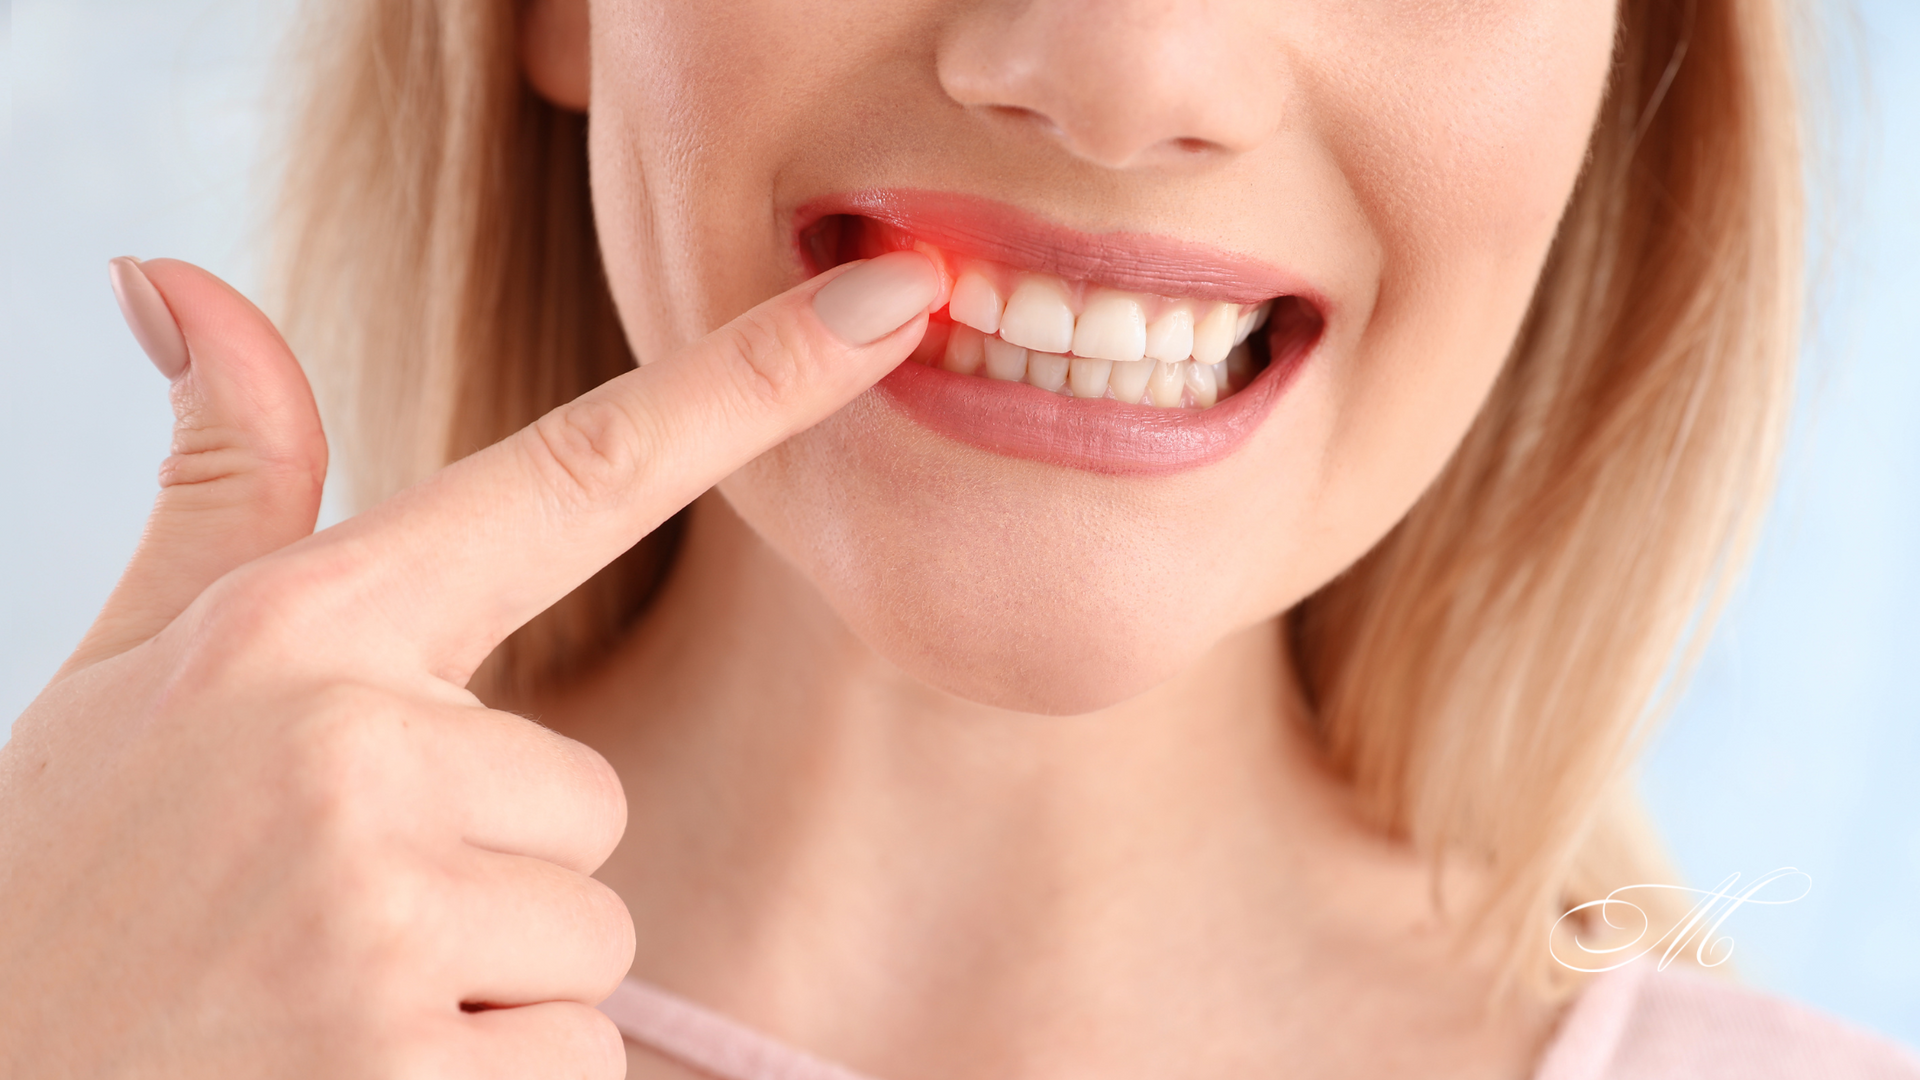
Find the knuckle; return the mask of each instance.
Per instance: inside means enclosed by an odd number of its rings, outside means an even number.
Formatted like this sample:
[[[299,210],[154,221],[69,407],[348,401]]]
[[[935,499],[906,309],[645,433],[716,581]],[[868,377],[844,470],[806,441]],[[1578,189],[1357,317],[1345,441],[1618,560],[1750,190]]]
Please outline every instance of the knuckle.
[[[812,338],[794,318],[778,310],[738,319],[721,328],[722,354],[735,363],[733,383],[739,387],[751,405],[783,412],[804,400],[810,387],[817,382],[820,360]]]
[[[231,446],[176,448],[161,464],[158,477],[162,489],[205,489],[223,482],[244,479],[256,470],[257,462],[244,448]]]
[[[642,481],[654,455],[650,451],[655,441],[644,424],[615,401],[587,396],[552,410],[533,424],[534,438],[526,443],[535,469],[566,502],[597,503],[629,490]]]
[[[191,624],[198,653],[211,659],[243,662],[262,655],[284,661],[310,654],[317,622],[326,620],[330,587],[353,569],[313,557],[298,558],[270,557],[240,566],[213,583],[195,602]]]
[[[630,910],[616,892],[609,886],[593,878],[585,878],[589,883],[587,896],[583,901],[585,909],[585,926],[590,927],[596,948],[594,955],[605,957],[608,967],[605,990],[610,994],[630,967],[636,945],[636,934]]]
[[[365,1075],[381,1080],[475,1080],[480,1078],[512,1075],[510,1062],[483,1062],[486,1050],[479,1045],[463,1016],[437,1016],[421,1019],[390,1035],[371,1057],[373,1068],[366,1072],[351,1075]]]
[[[321,1074],[362,1077],[371,1080],[422,1080],[426,1078],[459,1075],[449,1062],[451,1048],[457,1041],[457,1027],[436,1017],[424,1023],[397,1025],[366,1032],[354,1032],[357,1037],[346,1052],[338,1070]]]
[[[542,1005],[538,1026],[538,1036],[546,1052],[562,1063],[555,1073],[599,1080],[616,1080],[627,1075],[624,1042],[617,1027],[609,1017],[593,1006],[577,1002],[550,1002]]]
[[[163,487],[205,484],[244,475],[258,468],[262,462],[253,451],[246,433],[238,428],[217,424],[207,425],[195,422],[199,417],[190,417],[175,426],[171,452],[160,467],[160,482]]]
[[[567,1011],[575,1016],[574,1025],[576,1030],[571,1040],[579,1049],[578,1057],[585,1076],[613,1080],[626,1076],[627,1066],[623,1037],[611,1018],[596,1008],[584,1006]]]
[[[291,615],[301,610],[303,599],[297,582],[287,575],[271,572],[256,563],[237,568],[213,583],[198,601],[202,611],[201,628],[211,637],[234,640],[222,644],[257,641],[277,636],[273,633]]]
[[[351,684],[330,684],[313,692],[302,715],[287,727],[286,796],[305,818],[304,826],[324,848],[347,852],[359,850],[366,836],[394,828],[393,801],[403,793],[413,751],[408,738],[409,723],[382,693]]]
[[[173,447],[159,468],[158,481],[168,506],[190,512],[219,510],[234,507],[303,506],[318,498],[325,477],[326,457],[324,446],[297,440],[284,445],[253,438],[240,429],[217,427],[176,428]]]
[[[602,860],[611,854],[625,832],[628,811],[624,791],[616,770],[604,756],[584,744],[574,743],[580,766],[581,786],[587,797],[591,818],[588,824],[597,840],[594,849]]]
[[[627,801],[619,775],[607,759],[591,747],[513,713],[488,711],[487,716],[502,726],[507,736],[505,744],[525,767],[531,767],[544,785],[560,786],[565,792],[568,864],[584,861],[597,868],[614,851],[626,829]]]
[[[414,862],[370,855],[363,849],[334,869],[341,881],[332,894],[340,912],[339,943],[349,955],[357,956],[362,978],[390,977],[405,981],[407,968],[422,946],[421,929],[433,923],[434,899],[446,887]]]
[[[625,832],[627,813],[625,794],[617,772],[607,759],[593,748],[526,720],[518,721],[534,727],[554,760],[556,772],[577,794],[578,818],[571,823],[576,847],[584,850],[596,866],[610,856]]]
[[[345,1011],[368,1015],[397,1015],[419,1000],[423,973],[455,943],[446,927],[448,907],[443,898],[447,884],[406,860],[390,857],[379,859],[364,855],[350,863],[334,867],[332,876],[317,893],[328,906],[313,919],[308,948],[316,966],[330,970]]]

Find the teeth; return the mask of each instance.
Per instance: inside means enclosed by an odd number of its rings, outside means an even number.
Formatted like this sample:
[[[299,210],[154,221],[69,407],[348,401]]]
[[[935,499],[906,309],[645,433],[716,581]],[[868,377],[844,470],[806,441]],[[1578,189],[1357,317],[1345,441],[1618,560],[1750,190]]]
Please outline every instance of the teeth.
[[[980,270],[969,268],[956,280],[949,304],[949,312],[954,321],[976,329],[984,334],[993,334],[1000,331],[1004,299],[995,287]]]
[[[1152,296],[1069,282],[1045,273],[1021,273],[994,264],[960,263],[946,307],[952,322],[934,324],[912,358],[957,374],[1027,383],[1046,392],[1167,408],[1207,408],[1251,382],[1255,374],[1247,339],[1269,319],[1271,302],[1248,308],[1238,304]]]
[[[955,324],[950,333],[941,365],[947,370],[962,375],[977,375],[985,361],[985,344],[988,339],[982,332],[968,325]]]
[[[1066,385],[1070,368],[1070,357],[1056,353],[1037,351],[1029,351],[1027,358],[1027,381],[1032,385],[1050,392],[1058,392]]]
[[[1202,408],[1210,406],[1217,400],[1218,392],[1212,365],[1204,365],[1197,362],[1192,362],[1183,366],[1184,383],[1194,404]]]
[[[1115,362],[1111,360],[1077,357],[1071,359],[1068,382],[1072,395],[1077,398],[1092,399],[1104,398],[1108,391],[1110,374]]]
[[[1028,275],[1023,277],[1007,302],[1001,317],[999,335],[1008,341],[1032,350],[1051,353],[1066,353],[1073,347],[1074,319],[1070,306],[1070,297],[1063,283],[1047,275]]]
[[[1238,311],[1234,305],[1217,303],[1210,306],[1195,326],[1192,356],[1195,361],[1204,364],[1214,364],[1224,360],[1234,343],[1233,337],[1238,319]]]
[[[1271,309],[1271,302],[1267,302],[1243,314],[1237,323],[1234,341],[1236,345],[1244,343],[1251,334],[1265,323]]]
[[[983,342],[985,372],[989,378],[1013,382],[1025,381],[1028,367],[1028,350],[997,337],[986,337]]]
[[[1157,362],[1148,358],[1129,362],[1115,362],[1108,377],[1108,386],[1116,400],[1130,404],[1140,404],[1145,398],[1149,379]]]
[[[1169,408],[1181,405],[1184,388],[1184,375],[1182,369],[1188,366],[1185,362],[1173,363],[1158,361],[1148,380],[1147,390],[1148,400],[1155,406]]]
[[[1142,358],[1146,348],[1147,330],[1142,299],[1131,294],[1103,289],[1091,293],[1076,323],[1072,337],[1072,352],[1078,356],[1114,361],[1136,361]]]
[[[1186,369],[1183,373],[1186,387],[1190,392],[1195,405],[1201,408],[1211,407],[1218,400],[1218,385],[1215,374],[1215,365],[1203,365],[1196,361],[1181,365]]]
[[[1171,363],[1184,360],[1192,355],[1194,324],[1193,313],[1187,305],[1181,304],[1168,309],[1147,328],[1144,356]]]

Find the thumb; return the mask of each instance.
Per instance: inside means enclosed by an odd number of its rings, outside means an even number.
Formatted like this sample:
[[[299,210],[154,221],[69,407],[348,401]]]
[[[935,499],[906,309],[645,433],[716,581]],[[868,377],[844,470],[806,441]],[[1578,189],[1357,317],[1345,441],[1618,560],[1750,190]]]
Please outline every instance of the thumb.
[[[180,261],[121,258],[110,262],[110,280],[132,332],[158,368],[171,379],[171,399],[176,418],[170,455],[160,469],[161,490],[133,560],[62,674],[123,652],[157,634],[214,581],[241,565],[311,534],[319,508],[328,455],[314,400],[303,372],[270,321],[238,292],[206,271]]]

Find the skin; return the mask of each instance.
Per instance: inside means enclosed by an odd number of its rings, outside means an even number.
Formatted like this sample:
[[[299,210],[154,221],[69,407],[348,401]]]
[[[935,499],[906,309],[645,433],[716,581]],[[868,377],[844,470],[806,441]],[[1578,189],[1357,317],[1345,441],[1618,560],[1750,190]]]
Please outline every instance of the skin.
[[[147,539],[88,639],[0,748],[0,1000],[0,1071],[13,1075],[684,1075],[629,1049],[591,1007],[629,970],[876,1077],[1527,1076],[1553,1016],[1515,1000],[1484,1010],[1490,961],[1457,943],[1416,855],[1365,829],[1316,757],[1277,618],[1377,542],[1440,470],[1498,373],[1577,175],[1608,65],[1612,9],[1600,0],[1146,3],[659,3],[534,0],[524,18],[523,65],[540,93],[591,114],[595,203],[610,282],[641,368],[344,525],[310,537],[326,450],[303,378],[268,323],[232,291],[183,263],[146,264],[193,356],[173,390],[180,426]],[[825,192],[898,184],[995,197],[1081,228],[1158,232],[1270,259],[1308,276],[1330,299],[1323,347],[1241,453],[1175,477],[1115,479],[992,456],[930,435],[862,392],[910,350],[926,321],[908,309],[873,344],[851,345],[820,321],[789,246],[787,212]],[[716,483],[696,504],[684,553],[658,603],[607,665],[533,709],[547,727],[483,706],[462,687],[495,642]]]
[[[553,1],[533,7],[525,63],[535,86],[558,104],[590,112],[595,205],[611,283],[637,357],[661,355],[798,276],[788,226],[792,209],[826,193],[897,185],[1000,198],[1082,229],[1152,231],[1262,257],[1305,274],[1331,301],[1324,345],[1245,450],[1220,464],[1162,479],[1099,476],[997,456],[929,434],[870,395],[733,474],[702,502],[669,592],[623,652],[590,684],[539,706],[544,721],[603,750],[626,782],[634,817],[602,876],[626,898],[640,932],[634,972],[878,1077],[1242,1075],[1293,1062],[1306,1075],[1527,1075],[1550,1018],[1518,1004],[1482,1017],[1486,962],[1456,955],[1417,858],[1365,830],[1315,762],[1275,618],[1359,557],[1402,517],[1462,438],[1506,357],[1581,165],[1611,57],[1613,8],[1600,0],[1347,3],[592,3]],[[634,1075],[678,1075],[635,1050]]]
[[[665,355],[798,278],[788,225],[793,208],[826,193],[886,186],[933,188],[1004,200],[1094,233],[1121,228],[1203,242],[1296,269],[1331,299],[1327,342],[1245,452],[1217,466],[1161,482],[1084,475],[1012,461],[931,436],[870,397],[728,480],[722,491],[743,520],[808,577],[861,640],[926,683],[977,701],[1028,711],[1074,715],[1126,700],[1190,667],[1220,637],[1284,611],[1354,561],[1399,520],[1460,440],[1506,356],[1581,164],[1611,54],[1612,8],[1605,0],[1343,3],[849,3],[604,3],[590,14],[552,17],[591,37],[527,65],[558,100],[591,110],[594,199],[612,287],[638,357]]]

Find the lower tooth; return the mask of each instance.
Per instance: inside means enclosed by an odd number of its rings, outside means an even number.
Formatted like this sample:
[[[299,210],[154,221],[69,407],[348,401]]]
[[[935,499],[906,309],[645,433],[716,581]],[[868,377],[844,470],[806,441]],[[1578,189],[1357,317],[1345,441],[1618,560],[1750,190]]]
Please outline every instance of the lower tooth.
[[[1161,407],[1176,407],[1181,404],[1184,381],[1183,368],[1187,366],[1187,362],[1169,363],[1162,361],[1156,363],[1147,383],[1148,398],[1153,405]]]
[[[1187,365],[1185,380],[1186,387],[1191,393],[1195,406],[1205,409],[1212,406],[1218,399],[1218,387],[1213,370],[1216,365],[1203,365],[1196,362]]]
[[[1099,399],[1108,396],[1128,404],[1147,403],[1169,409],[1187,404],[1205,409],[1249,383],[1255,375],[1250,347],[1243,343],[1232,348],[1223,361],[1207,365],[1195,359],[1173,363],[1148,359],[1137,361],[1110,361],[1028,350],[960,323],[945,331],[944,327],[929,327],[929,338],[943,330],[944,346],[937,358],[920,356],[930,348],[924,343],[913,358],[962,375],[982,375],[997,380],[1026,383],[1055,394],[1065,389],[1075,398]]]
[[[1027,350],[996,337],[986,337],[983,342],[983,355],[985,371],[989,378],[1005,381],[1016,382],[1026,381],[1028,362]]]
[[[941,365],[948,371],[963,375],[977,375],[985,361],[984,350],[985,335],[970,326],[955,323],[949,336]]]
[[[1066,386],[1071,359],[1063,354],[1029,351],[1027,359],[1027,381],[1038,388],[1052,392],[1057,392]]]
[[[1077,398],[1094,399],[1105,398],[1108,389],[1110,373],[1115,361],[1076,357],[1071,359],[1068,382],[1073,396]]]
[[[1130,404],[1140,404],[1145,396],[1150,377],[1156,366],[1155,360],[1143,360],[1127,362],[1115,362],[1108,379],[1108,385],[1115,399]]]

